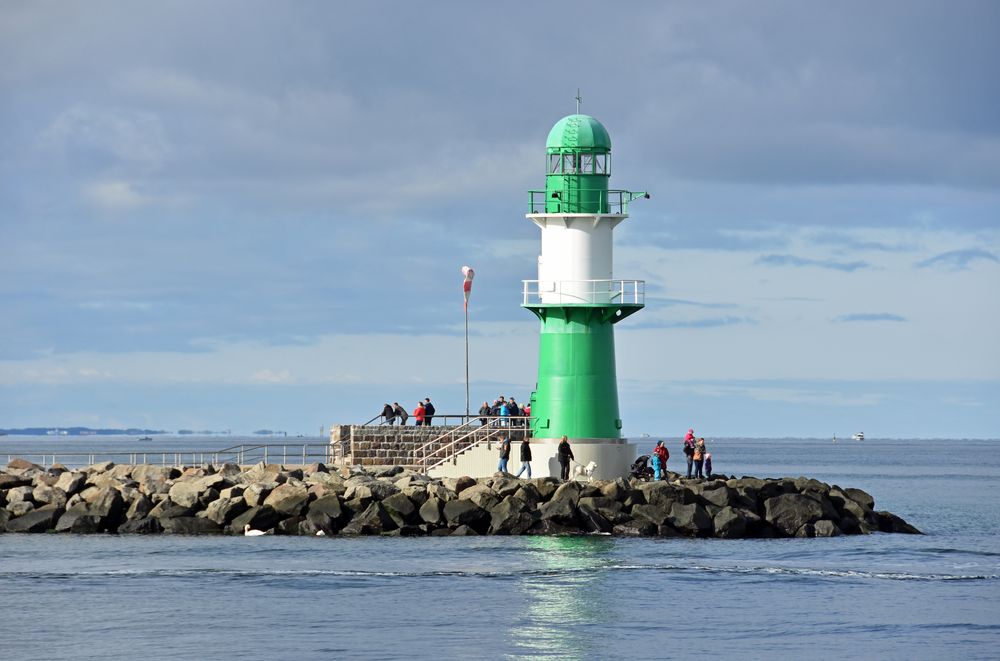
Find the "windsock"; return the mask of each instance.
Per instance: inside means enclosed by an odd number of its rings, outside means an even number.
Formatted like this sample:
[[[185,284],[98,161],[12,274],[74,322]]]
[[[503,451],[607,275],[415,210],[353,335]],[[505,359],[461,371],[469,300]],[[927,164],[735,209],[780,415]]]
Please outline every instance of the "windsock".
[[[474,270],[470,267],[466,265],[461,268],[461,271],[464,277],[463,287],[464,299],[464,309],[467,310],[469,298],[471,294],[472,284],[475,274]]]

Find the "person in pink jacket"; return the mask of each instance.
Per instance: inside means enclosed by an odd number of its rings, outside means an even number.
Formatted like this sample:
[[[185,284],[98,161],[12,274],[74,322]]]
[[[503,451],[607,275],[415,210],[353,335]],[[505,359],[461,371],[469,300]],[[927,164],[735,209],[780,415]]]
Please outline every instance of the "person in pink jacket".
[[[695,444],[695,437],[692,429],[689,429],[684,439],[683,450],[686,458],[687,468],[687,478],[691,478],[694,461],[693,459]]]

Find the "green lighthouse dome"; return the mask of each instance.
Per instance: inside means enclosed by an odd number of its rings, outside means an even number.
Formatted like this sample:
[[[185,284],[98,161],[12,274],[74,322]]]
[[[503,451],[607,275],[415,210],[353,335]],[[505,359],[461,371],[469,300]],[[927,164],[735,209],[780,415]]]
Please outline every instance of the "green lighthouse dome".
[[[599,153],[606,153],[611,151],[611,140],[606,128],[596,119],[588,115],[580,114],[574,114],[563,118],[556,123],[549,133],[547,140],[547,149],[549,153],[572,151],[585,151]]]

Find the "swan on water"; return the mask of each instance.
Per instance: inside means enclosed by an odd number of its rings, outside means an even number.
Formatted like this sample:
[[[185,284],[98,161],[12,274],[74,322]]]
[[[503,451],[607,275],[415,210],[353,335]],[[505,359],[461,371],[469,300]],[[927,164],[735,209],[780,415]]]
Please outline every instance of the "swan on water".
[[[252,529],[249,523],[244,526],[244,536],[261,536],[266,534],[264,531]]]

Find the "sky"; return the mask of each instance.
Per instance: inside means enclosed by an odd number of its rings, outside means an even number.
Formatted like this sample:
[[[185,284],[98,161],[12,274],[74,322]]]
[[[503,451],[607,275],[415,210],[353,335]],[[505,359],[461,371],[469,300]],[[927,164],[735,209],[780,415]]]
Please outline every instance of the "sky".
[[[263,428],[310,434],[330,425],[365,422],[394,400],[411,409],[429,395],[440,413],[465,413],[465,361],[461,265],[477,269],[468,318],[471,408],[502,394],[527,400],[536,380],[539,323],[521,304],[522,280],[537,278],[540,231],[526,218],[528,190],[544,187],[546,133],[576,104],[606,125],[613,142],[611,187],[651,192],[615,231],[614,277],[646,281],[646,309],[616,325],[616,357],[624,434],[769,437],[851,435],[905,438],[1000,438],[1000,4],[988,1],[782,2],[509,2],[34,2],[7,0],[0,10],[0,427],[73,426],[250,431]]]

